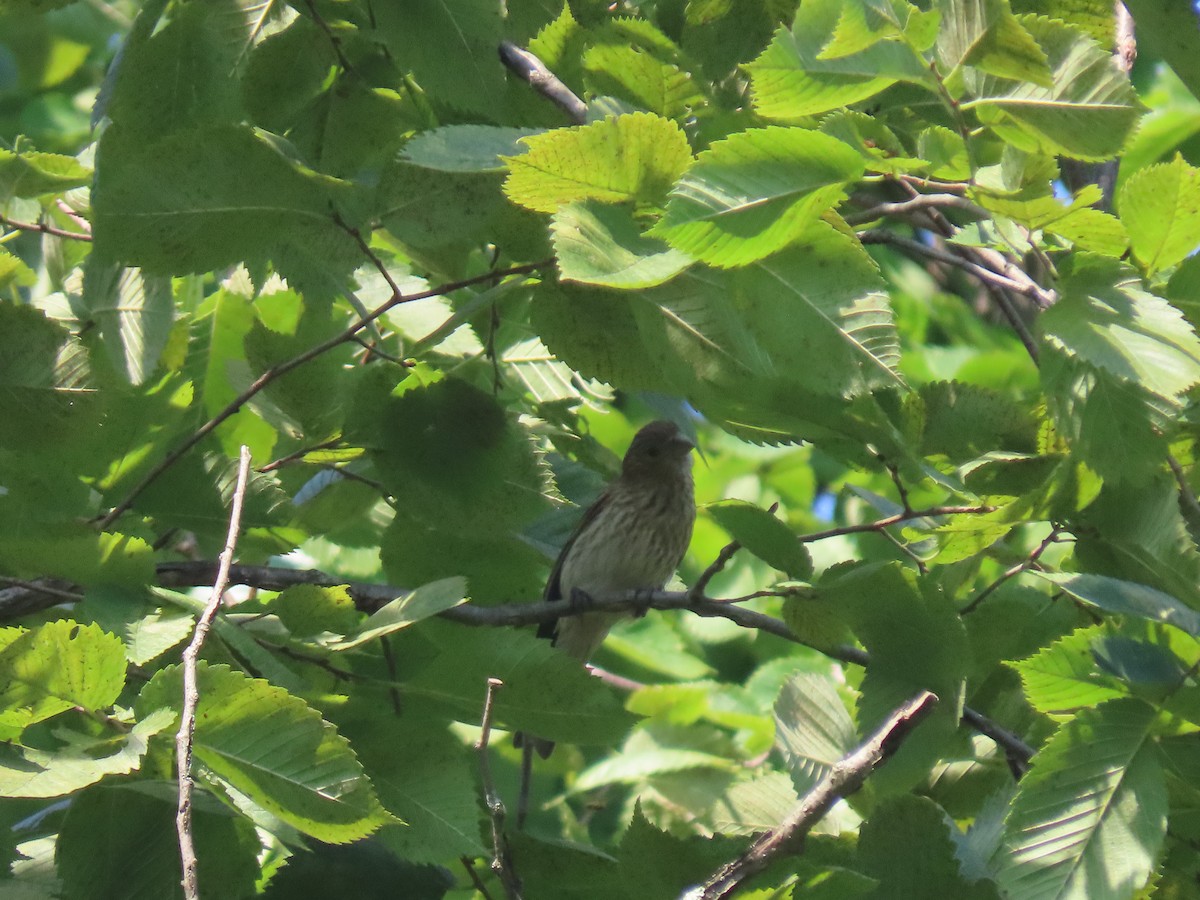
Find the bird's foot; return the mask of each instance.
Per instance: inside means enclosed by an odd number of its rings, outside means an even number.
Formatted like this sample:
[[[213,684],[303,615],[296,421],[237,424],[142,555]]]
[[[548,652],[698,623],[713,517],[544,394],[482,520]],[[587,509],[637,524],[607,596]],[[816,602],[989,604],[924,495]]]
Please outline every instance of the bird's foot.
[[[653,600],[653,591],[648,589],[642,590],[640,589],[635,592],[632,611],[635,618],[639,619],[645,617],[651,607]]]
[[[590,594],[580,588],[576,587],[570,591],[569,602],[573,611],[585,611],[589,609],[594,605],[594,601]]]

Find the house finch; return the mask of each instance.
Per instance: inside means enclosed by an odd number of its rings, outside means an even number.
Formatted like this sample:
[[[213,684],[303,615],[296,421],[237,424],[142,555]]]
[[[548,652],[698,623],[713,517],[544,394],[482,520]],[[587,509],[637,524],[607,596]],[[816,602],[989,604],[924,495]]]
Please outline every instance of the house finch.
[[[578,599],[633,589],[660,590],[677,568],[689,544],[696,515],[690,453],[695,445],[671,422],[655,421],[642,428],[635,436],[623,460],[621,474],[585,512],[578,526],[564,545],[551,571],[543,600]],[[586,662],[602,643],[612,625],[621,618],[621,613],[589,612],[543,623],[537,635],[552,639],[554,645],[581,662]],[[528,771],[531,747],[546,758],[554,747],[553,743],[540,738],[518,735],[518,746],[525,746],[525,767]],[[524,801],[518,819],[523,818]]]

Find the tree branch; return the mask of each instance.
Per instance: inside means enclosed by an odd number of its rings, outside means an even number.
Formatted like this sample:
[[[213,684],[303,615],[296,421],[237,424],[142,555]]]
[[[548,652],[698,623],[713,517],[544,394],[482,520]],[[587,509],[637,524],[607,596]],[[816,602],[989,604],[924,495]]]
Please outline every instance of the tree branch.
[[[587,109],[586,104],[563,83],[558,77],[553,74],[537,56],[505,39],[499,44],[500,59],[507,68],[527,83],[537,92],[563,110],[570,120],[576,124],[582,124],[586,121]]]
[[[690,891],[683,896],[689,900],[722,900],[729,897],[748,880],[763,871],[775,857],[785,854],[800,854],[805,837],[837,800],[856,792],[875,769],[896,751],[915,726],[932,713],[939,699],[933,693],[925,691],[899,707],[862,745],[839,761],[799,803],[780,825],[760,837],[739,857],[721,868],[697,891]]]
[[[513,275],[529,274],[551,264],[553,260],[545,260],[535,263],[511,267],[507,269],[444,284],[434,288],[407,295],[396,292],[386,301],[365,317],[361,317],[343,331],[306,351],[267,370],[225,407],[197,429],[181,444],[171,451],[139,481],[123,500],[98,521],[99,527],[103,531],[131,507],[138,496],[152,483],[223,422],[232,416],[251,399],[279,378],[340,344],[352,341],[356,334],[391,309],[401,304],[443,295],[473,285]]]
[[[513,868],[511,852],[504,827],[506,813],[495,787],[491,774],[488,752],[495,695],[503,686],[503,681],[493,677],[488,679],[480,736],[475,748],[479,755],[480,774],[486,804],[491,822],[493,849],[492,870],[501,883],[509,900],[521,900],[522,883]]]
[[[1009,274],[995,270],[982,262],[971,259],[957,252],[950,252],[895,233],[886,229],[873,229],[857,233],[863,244],[891,244],[913,255],[935,260],[962,269],[988,284],[1031,298],[1042,308],[1047,308],[1057,302],[1057,294],[1038,285],[1024,272],[1004,259],[1003,255],[992,251],[1000,261],[990,256],[979,255],[981,259],[987,259],[998,267],[1009,270]]]
[[[182,868],[182,881],[185,899],[199,900],[197,864],[191,826],[193,781],[191,771],[194,732],[199,693],[197,681],[197,661],[211,624],[216,615],[229,580],[230,570],[239,532],[244,498],[248,481],[251,457],[248,447],[242,445],[236,486],[233,494],[227,539],[219,559],[218,570],[209,602],[197,622],[191,641],[182,656],[183,696],[179,730],[175,739],[178,776],[178,797],[176,823]]]
[[[4,216],[0,216],[0,224],[16,230],[32,232],[56,236],[61,238],[89,242],[93,241],[92,234],[67,231],[42,222],[31,223],[14,220]]]
[[[927,194],[918,193],[906,200],[880,203],[861,212],[848,214],[843,217],[847,224],[855,226],[874,221],[889,216],[904,216],[918,210],[945,208],[955,208],[964,210],[980,217],[989,217],[987,211],[960,195],[947,193]]]

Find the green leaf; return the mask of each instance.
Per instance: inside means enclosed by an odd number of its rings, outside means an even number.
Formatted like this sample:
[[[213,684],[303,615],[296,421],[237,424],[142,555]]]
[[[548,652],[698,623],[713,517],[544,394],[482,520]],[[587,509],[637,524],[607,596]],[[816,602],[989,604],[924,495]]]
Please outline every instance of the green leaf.
[[[1164,4],[1149,0],[1130,0],[1128,8],[1137,24],[1139,43],[1143,43],[1155,57],[1162,58],[1195,96],[1200,96],[1200,62],[1196,58],[1194,35],[1196,24],[1195,10],[1186,4]]]
[[[802,580],[812,575],[812,562],[806,549],[788,526],[773,514],[755,505],[737,500],[727,500],[707,505],[705,509],[735,540],[757,557],[794,578]]]
[[[0,726],[12,739],[25,727],[77,706],[92,712],[104,710],[116,701],[124,685],[126,664],[124,650],[120,640],[95,625],[82,626],[68,618],[39,626],[23,634],[0,651]]]
[[[140,385],[154,373],[174,324],[175,306],[170,278],[143,274],[140,270],[104,262],[100,254],[92,253],[86,262],[82,306],[88,316],[99,325],[104,346],[115,369],[134,385]]]
[[[447,378],[427,386],[415,386],[387,399],[385,407],[376,411],[381,421],[382,446],[372,449],[378,476],[394,497],[403,498],[407,514],[442,529],[459,529],[465,536],[482,535],[495,539],[503,530],[521,526],[548,508],[547,475],[524,428],[491,396],[462,380]]]
[[[691,153],[682,130],[674,122],[648,112],[610,117],[584,126],[555,130],[523,139],[528,151],[522,155],[503,158],[510,170],[503,191],[514,202],[538,212],[553,213],[564,204],[592,199],[604,203],[632,202],[641,205],[659,205],[670,188],[691,162]]]
[[[1046,54],[1034,39],[1011,12],[1008,0],[940,0],[941,22],[938,37],[938,57],[949,79],[960,66],[971,66],[1002,78],[1030,82],[1048,88],[1053,84]]]
[[[502,679],[504,686],[496,695],[494,711],[497,723],[551,740],[588,744],[615,742],[627,732],[630,720],[609,688],[590,676],[581,664],[531,634],[512,632],[501,643],[489,629],[467,630],[456,624],[442,635],[438,657],[405,686],[408,691],[444,702],[464,722],[479,722],[489,677]]]
[[[195,758],[258,805],[304,833],[327,843],[343,843],[364,837],[393,819],[381,806],[370,783],[347,741],[302,700],[260,679],[253,679],[227,667],[201,663],[197,668],[199,695],[194,743]],[[177,665],[160,671],[143,689],[136,704],[142,717],[159,708],[178,710],[182,696],[182,672]]]
[[[357,629],[362,618],[350,596],[347,586],[328,587],[306,584],[298,584],[286,588],[272,601],[271,606],[283,624],[294,637],[309,637],[319,635],[324,631],[343,636]]]
[[[62,747],[51,751],[11,746],[0,747],[0,797],[45,798],[65,796],[111,775],[123,775],[138,770],[148,749],[150,738],[166,729],[174,721],[170,711],[158,710],[136,723],[130,733],[98,739],[70,732],[59,732],[55,735],[68,741]]]
[[[691,257],[641,233],[629,211],[622,207],[606,205],[590,200],[562,206],[554,215],[551,225],[552,238],[561,277],[565,280],[624,289],[652,287],[669,280],[694,262]]]
[[[156,602],[143,591],[100,586],[88,590],[82,603],[76,605],[75,613],[80,620],[93,622],[121,639],[127,659],[135,665],[144,665],[191,636],[196,618],[188,612]]]
[[[946,597],[932,585],[919,585],[914,574],[897,563],[861,565],[840,574],[820,586],[820,592],[837,608],[844,609],[853,630],[872,657],[862,684],[858,712],[859,732],[868,734],[902,704],[922,690],[932,690],[941,700],[936,710],[872,778],[872,785],[884,794],[905,790],[927,774],[929,765],[946,754],[946,743],[957,729],[969,660],[969,645],[963,623]]]
[[[0,147],[0,205],[6,205],[11,198],[31,198],[49,194],[56,194],[88,185],[91,179],[91,172],[72,157],[35,151],[15,152]]]
[[[740,132],[714,144],[701,154],[672,191],[664,216],[651,233],[668,241],[672,246],[708,263],[722,267],[741,266],[778,251],[815,224],[827,210],[845,198],[845,184],[863,175],[863,161],[848,145],[821,133],[797,128],[771,127]]]
[[[1130,615],[1171,625],[1195,637],[1200,637],[1200,612],[1186,606],[1173,596],[1151,587],[1101,575],[1039,572],[1039,576],[1051,582],[1077,599],[1106,612],[1122,615]]]
[[[353,648],[387,635],[441,612],[459,605],[466,600],[466,580],[462,578],[449,578],[423,585],[405,596],[393,600],[372,614],[354,630],[346,634],[344,638],[325,643],[329,649],[339,651]]]
[[[1035,448],[1036,423],[1029,409],[997,391],[958,382],[936,382],[920,387],[920,397],[923,402],[924,424],[920,448],[924,454],[944,454],[954,460],[964,461],[978,457],[990,451],[1002,449],[1018,452],[1028,452]]]
[[[517,156],[526,150],[522,140],[544,133],[544,129],[515,128],[474,125],[451,125],[418,134],[406,144],[401,154],[403,158],[420,167],[442,171],[472,173],[505,171],[504,158]]]
[[[104,133],[98,153],[102,163],[93,192],[95,252],[154,273],[175,274],[202,272],[244,261],[259,263],[271,257],[287,272],[311,276],[314,270],[348,271],[358,265],[362,257],[352,238],[336,225],[331,214],[338,199],[349,196],[347,184],[316,173],[287,158],[261,135],[239,126],[180,131],[151,142],[140,141],[114,124]]]
[[[592,93],[599,95],[611,95],[627,99],[639,107],[667,118],[676,119],[686,116],[705,103],[704,95],[690,74],[671,63],[657,59],[650,53],[640,47],[605,44],[588,49],[582,61]]]
[[[8,291],[12,286],[27,287],[35,283],[37,275],[22,260],[0,247],[0,291]]]
[[[1107,700],[1128,696],[1128,691],[1118,680],[1098,670],[1093,655],[1093,644],[1107,632],[1106,626],[1092,626],[1077,630],[1046,647],[1027,659],[1011,664],[1021,677],[1027,700],[1037,711],[1053,716],[1061,716],[1096,706]]]
[[[1178,153],[1172,162],[1149,166],[1134,173],[1126,179],[1120,193],[1119,208],[1122,222],[1128,230],[1134,254],[1151,275],[1180,262],[1197,249],[1197,234],[1200,229],[1200,170],[1188,165]]]
[[[786,682],[775,705],[776,744],[787,762],[794,784],[801,790],[808,789],[828,773],[839,760],[855,748],[857,741],[854,725],[844,703],[830,678],[802,672]]]
[[[834,34],[843,6],[840,0],[807,0],[798,11],[791,29],[780,28],[762,54],[746,67],[750,74],[756,113],[770,119],[791,119],[823,112],[862,101],[879,93],[899,80],[923,83],[929,82],[929,68],[919,54],[906,44],[895,41],[879,41],[861,52],[832,59],[821,59],[821,54]]]
[[[72,801],[58,836],[55,858],[67,894],[74,897],[121,897],[127,900],[175,900],[184,896],[180,882],[180,858],[175,823],[176,807],[174,787],[144,782],[116,787],[101,786],[87,791]],[[206,892],[217,889],[222,897],[252,896],[259,873],[257,857],[261,850],[260,840],[250,822],[199,795],[192,811],[193,833],[198,866],[197,879]]]
[[[348,737],[386,807],[402,819],[403,825],[386,825],[372,838],[402,858],[416,862],[439,863],[451,857],[484,853],[480,826],[483,812],[474,777],[477,763],[472,746],[448,730],[443,722],[423,715],[423,711],[406,707],[400,716],[390,714],[390,702],[377,691],[356,693],[336,712],[339,731]]]
[[[877,899],[924,896],[929,897],[942,896],[965,900],[998,900],[999,895],[992,882],[968,880],[961,870],[956,847],[949,830],[954,828],[944,810],[928,798],[909,795],[894,798],[874,811],[860,831],[859,851],[866,873],[879,879],[879,887],[870,897]]]
[[[504,71],[496,49],[503,35],[504,5],[496,0],[414,0],[401,4],[387,4],[371,13],[374,28],[402,69],[411,69],[420,85],[435,98],[459,110],[494,115],[503,110]]]
[[[1136,699],[1117,699],[1083,711],[1053,735],[1034,758],[1032,769],[1021,781],[1005,824],[1005,842],[994,860],[998,882],[1008,895],[1031,899],[1076,897],[1091,900],[1125,900],[1143,886],[1153,869],[1167,828],[1167,795],[1158,754],[1148,740],[1156,715],[1155,709]]]
[[[1099,160],[1117,155],[1135,127],[1143,109],[1126,76],[1115,64],[1109,52],[1080,31],[1061,22],[1025,16],[1017,21],[1030,33],[1047,56],[1053,76],[1053,86],[1043,86],[967,71],[963,80],[970,98],[961,104],[961,109],[975,111],[1001,138],[1024,150],[1066,155],[1083,160]]]

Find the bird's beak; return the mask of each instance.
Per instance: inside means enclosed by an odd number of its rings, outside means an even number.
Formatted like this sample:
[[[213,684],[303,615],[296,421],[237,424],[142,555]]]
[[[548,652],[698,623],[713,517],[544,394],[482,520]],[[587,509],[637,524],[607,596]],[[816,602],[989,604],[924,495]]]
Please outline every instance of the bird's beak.
[[[672,440],[672,444],[677,450],[681,458],[690,452],[696,448],[696,444],[686,436],[682,434],[677,434]]]

